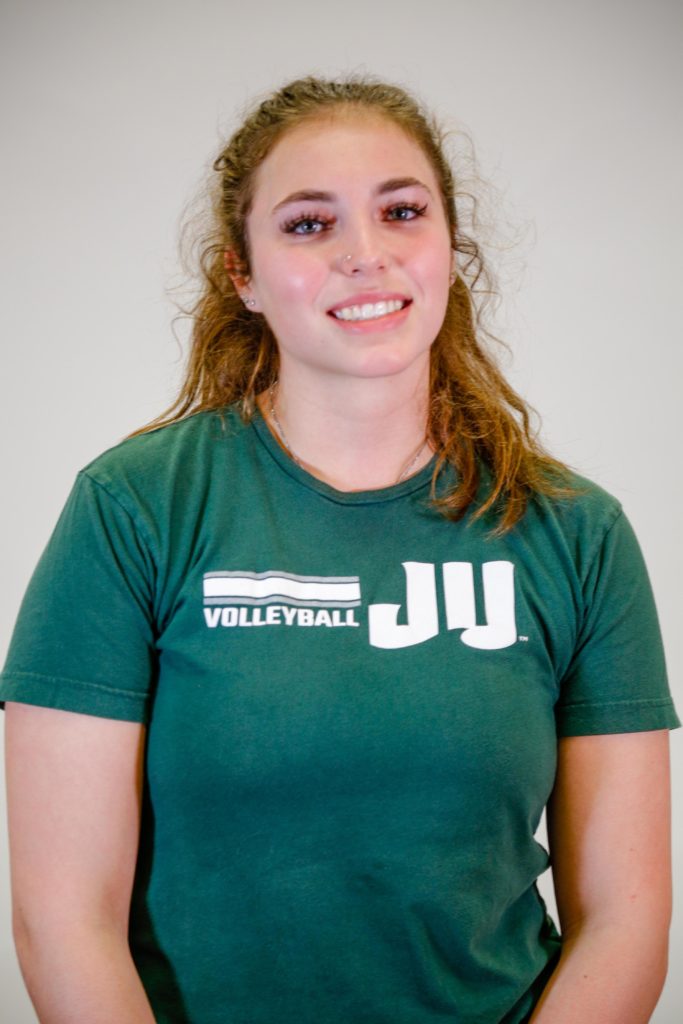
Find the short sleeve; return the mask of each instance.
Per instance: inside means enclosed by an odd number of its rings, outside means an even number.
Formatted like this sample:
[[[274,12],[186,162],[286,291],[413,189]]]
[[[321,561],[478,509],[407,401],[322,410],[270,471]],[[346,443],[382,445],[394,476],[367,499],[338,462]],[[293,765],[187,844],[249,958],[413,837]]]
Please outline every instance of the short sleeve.
[[[620,511],[591,561],[583,586],[583,616],[577,644],[569,668],[562,681],[560,695],[556,708],[557,730],[560,736],[643,731],[676,727],[680,724],[669,692],[662,641],[653,595],[640,547],[626,516]]]
[[[155,632],[153,610],[154,561],[149,547],[130,515],[111,494],[84,472],[78,477],[47,546],[37,566],[23,600],[0,681],[0,701],[15,701],[117,719],[146,722],[156,671]]]

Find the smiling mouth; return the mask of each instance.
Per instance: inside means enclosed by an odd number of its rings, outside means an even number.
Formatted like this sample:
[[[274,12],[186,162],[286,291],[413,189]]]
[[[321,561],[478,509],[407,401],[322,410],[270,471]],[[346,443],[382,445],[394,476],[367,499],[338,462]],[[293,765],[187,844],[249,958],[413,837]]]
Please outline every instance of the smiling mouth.
[[[348,321],[366,321],[376,319],[401,310],[409,304],[410,300],[387,300],[374,303],[365,303],[361,305],[353,305],[332,311],[330,315],[337,319]]]

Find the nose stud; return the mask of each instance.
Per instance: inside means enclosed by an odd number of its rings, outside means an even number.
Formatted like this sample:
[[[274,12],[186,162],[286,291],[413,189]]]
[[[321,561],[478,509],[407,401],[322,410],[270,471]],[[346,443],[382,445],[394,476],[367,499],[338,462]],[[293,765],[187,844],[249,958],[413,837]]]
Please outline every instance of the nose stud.
[[[355,257],[351,254],[344,254],[339,257],[338,266],[347,273],[355,275],[368,269],[372,266],[383,270],[386,264],[384,258],[378,255],[371,258]]]
[[[340,257],[339,265],[343,270],[343,272],[355,274],[358,268],[353,264],[353,258],[352,254],[345,254]]]

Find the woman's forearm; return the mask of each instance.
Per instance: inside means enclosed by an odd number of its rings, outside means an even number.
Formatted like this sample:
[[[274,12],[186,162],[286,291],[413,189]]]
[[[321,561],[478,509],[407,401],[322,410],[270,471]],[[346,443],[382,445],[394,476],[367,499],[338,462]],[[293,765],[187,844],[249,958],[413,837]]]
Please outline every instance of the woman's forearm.
[[[644,928],[641,921],[640,929],[636,923],[585,926],[565,939],[560,960],[529,1023],[532,1024],[617,1024],[647,1024],[656,1005],[665,980],[667,964],[667,938],[660,930]]]
[[[154,1017],[127,944],[115,931],[85,930],[75,933],[71,930],[56,938],[42,935],[35,939],[17,937],[17,953],[26,985],[41,1024],[154,1024]]]

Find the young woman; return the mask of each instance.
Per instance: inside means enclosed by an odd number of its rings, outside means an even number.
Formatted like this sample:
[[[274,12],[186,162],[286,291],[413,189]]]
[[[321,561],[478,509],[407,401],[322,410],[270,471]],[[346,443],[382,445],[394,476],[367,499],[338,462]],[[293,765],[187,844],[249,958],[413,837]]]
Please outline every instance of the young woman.
[[[530,434],[527,411],[486,352],[475,304],[481,254],[457,223],[454,184],[437,128],[404,91],[372,80],[292,82],[253,111],[216,160],[215,226],[201,256],[205,288],[194,310],[194,337],[186,383],[171,414],[83,469],[26,594],[0,688],[7,705],[8,790],[16,942],[28,989],[44,1024],[182,1024],[421,1024],[442,1019],[467,1024],[639,1024],[648,1020],[664,980],[670,907],[667,730],[677,724],[667,687],[654,605],[637,543],[617,501],[547,456]],[[533,837],[546,804],[562,937],[546,914],[535,884],[549,858]]]

